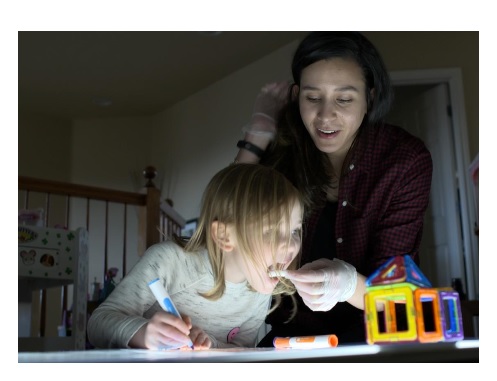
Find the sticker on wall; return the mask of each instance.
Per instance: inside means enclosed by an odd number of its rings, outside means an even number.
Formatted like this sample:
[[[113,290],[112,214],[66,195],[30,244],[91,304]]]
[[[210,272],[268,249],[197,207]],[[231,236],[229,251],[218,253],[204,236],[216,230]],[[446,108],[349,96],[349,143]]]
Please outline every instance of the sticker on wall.
[[[21,258],[24,265],[29,266],[33,265],[35,263],[36,253],[34,250],[25,251],[27,250],[22,250],[20,253]]]
[[[18,243],[24,243],[32,241],[36,239],[38,235],[37,234],[37,233],[27,228],[19,226],[18,229]]]

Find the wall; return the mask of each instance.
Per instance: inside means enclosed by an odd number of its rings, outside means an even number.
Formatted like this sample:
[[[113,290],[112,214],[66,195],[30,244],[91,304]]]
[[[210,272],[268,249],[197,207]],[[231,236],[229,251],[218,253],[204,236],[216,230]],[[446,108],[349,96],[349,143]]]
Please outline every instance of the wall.
[[[18,120],[18,174],[32,177],[63,181],[69,181],[72,169],[71,153],[73,149],[72,140],[72,122],[68,120],[57,119],[41,116],[33,116],[19,115]]]
[[[156,166],[160,173],[160,178],[156,184],[162,189],[162,198],[170,197],[173,201],[175,209],[187,220],[198,216],[201,196],[203,190],[214,173],[231,162],[237,153],[236,142],[243,136],[241,128],[248,120],[251,114],[253,101],[259,90],[266,82],[290,79],[288,63],[296,46],[295,42],[218,82],[170,108],[148,119],[125,120],[121,119],[77,120],[74,124],[74,154],[73,179],[91,185],[111,186],[116,189],[131,190],[132,183],[127,172],[132,171],[136,172],[149,164]]]
[[[154,145],[160,145],[156,138],[158,131],[151,124],[151,118],[140,118],[118,118],[75,120],[72,144],[72,181],[76,183],[129,191],[138,191],[146,184],[142,174],[143,169],[152,161],[151,154]]]
[[[236,142],[243,137],[242,127],[247,123],[251,115],[254,100],[261,87],[267,82],[291,79],[288,64],[296,44],[291,44],[222,80],[158,115],[155,122],[161,129],[166,148],[162,158],[165,166],[169,160],[174,165],[173,181],[169,197],[173,199],[177,210],[188,219],[198,217],[201,194],[211,177],[223,167],[230,164],[237,153]],[[161,156],[157,155],[157,160],[161,161]]]
[[[405,70],[446,68],[460,67],[462,69],[463,85],[467,120],[469,155],[473,159],[479,151],[479,32],[363,32],[367,37],[375,44],[382,54],[387,67],[390,71]]]

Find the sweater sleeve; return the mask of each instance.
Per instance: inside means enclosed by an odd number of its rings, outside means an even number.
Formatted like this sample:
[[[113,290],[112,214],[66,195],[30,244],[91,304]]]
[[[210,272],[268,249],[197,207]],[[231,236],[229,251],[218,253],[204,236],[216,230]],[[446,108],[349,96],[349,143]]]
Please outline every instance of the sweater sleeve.
[[[164,260],[160,256],[164,250],[158,244],[149,248],[144,255],[131,270],[121,281],[107,298],[92,314],[88,322],[88,338],[91,344],[98,348],[128,348],[128,343],[133,336],[148,320],[145,316],[147,312],[156,301],[148,286],[149,282],[159,277],[160,262]]]

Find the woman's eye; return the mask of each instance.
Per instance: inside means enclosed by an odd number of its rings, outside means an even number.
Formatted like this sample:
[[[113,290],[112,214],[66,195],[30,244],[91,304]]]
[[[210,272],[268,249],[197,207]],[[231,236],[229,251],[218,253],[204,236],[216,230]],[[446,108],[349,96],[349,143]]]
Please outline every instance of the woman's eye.
[[[337,99],[337,102],[343,104],[351,103],[352,101],[352,99]]]
[[[316,97],[307,96],[306,99],[310,102],[314,103],[319,101],[320,99]]]

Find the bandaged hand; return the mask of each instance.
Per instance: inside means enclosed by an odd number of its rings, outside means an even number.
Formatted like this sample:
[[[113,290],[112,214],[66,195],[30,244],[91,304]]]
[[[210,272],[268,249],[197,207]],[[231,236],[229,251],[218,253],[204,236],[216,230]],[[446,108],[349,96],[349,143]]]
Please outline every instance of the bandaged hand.
[[[335,258],[334,260],[324,259],[320,259],[304,265],[299,270],[289,270],[285,271],[285,277],[292,281],[295,286],[298,293],[302,298],[306,306],[315,311],[327,311],[332,309],[337,303],[347,301],[354,294],[357,284],[357,272],[355,267],[341,260]]]
[[[250,123],[243,127],[243,132],[250,134],[268,137],[270,141],[273,139],[276,133],[276,121],[278,114],[286,103],[290,84],[289,82],[285,81],[286,82],[273,83],[267,84],[262,88],[255,101]]]

